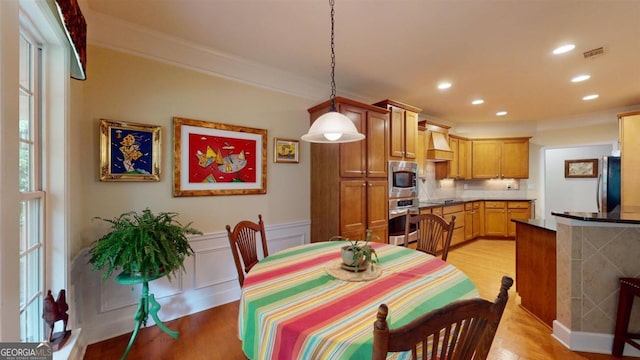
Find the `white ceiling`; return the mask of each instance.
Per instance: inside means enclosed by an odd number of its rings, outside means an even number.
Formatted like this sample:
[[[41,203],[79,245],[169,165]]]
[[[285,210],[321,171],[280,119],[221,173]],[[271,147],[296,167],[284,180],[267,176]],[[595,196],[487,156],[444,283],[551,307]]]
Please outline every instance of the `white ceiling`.
[[[339,97],[353,95],[373,102],[389,98],[423,108],[424,114],[456,123],[527,122],[555,121],[579,115],[640,106],[640,0],[336,0],[335,15],[336,80]],[[252,64],[260,64],[296,78],[306,79],[316,84],[326,100],[330,94],[330,21],[328,0],[86,0],[81,2],[88,24],[89,42],[93,30],[109,34],[104,25],[112,22],[146,28],[179,41]],[[554,48],[565,43],[577,44],[573,52],[559,56],[550,54]],[[605,54],[585,60],[582,52],[604,46]],[[591,79],[582,83],[571,83],[570,78],[581,73],[590,73]],[[454,87],[441,92],[435,86],[442,80],[452,81]],[[595,92],[601,96],[594,101],[583,101],[581,97]],[[485,104],[472,107],[471,99],[484,98]],[[499,110],[509,111],[507,116],[498,118],[495,114]],[[91,24],[96,17],[102,21]]]

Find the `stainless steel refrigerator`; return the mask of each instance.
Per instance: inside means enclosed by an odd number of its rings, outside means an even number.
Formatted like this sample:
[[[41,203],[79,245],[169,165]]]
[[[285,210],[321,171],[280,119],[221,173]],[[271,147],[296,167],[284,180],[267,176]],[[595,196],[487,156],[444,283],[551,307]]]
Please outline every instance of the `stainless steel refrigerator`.
[[[616,156],[604,156],[602,163],[602,171],[598,178],[597,201],[599,212],[605,212],[619,211],[619,207],[621,203],[621,172],[620,157]]]

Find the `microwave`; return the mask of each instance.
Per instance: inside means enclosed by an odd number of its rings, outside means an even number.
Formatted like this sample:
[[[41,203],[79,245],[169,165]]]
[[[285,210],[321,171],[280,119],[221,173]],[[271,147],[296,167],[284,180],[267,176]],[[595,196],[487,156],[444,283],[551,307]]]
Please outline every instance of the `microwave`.
[[[417,162],[403,161],[389,161],[388,178],[389,198],[418,197],[417,180],[418,166]]]

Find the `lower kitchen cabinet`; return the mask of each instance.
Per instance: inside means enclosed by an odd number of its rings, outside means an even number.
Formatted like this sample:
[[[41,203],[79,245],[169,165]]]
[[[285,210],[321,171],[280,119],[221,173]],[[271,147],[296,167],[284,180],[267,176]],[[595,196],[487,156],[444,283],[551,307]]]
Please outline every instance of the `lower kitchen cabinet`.
[[[451,243],[452,246],[481,237],[486,238],[515,238],[516,234],[515,224],[511,219],[525,220],[532,219],[533,209],[533,203],[529,200],[510,200],[488,201],[477,200],[459,204],[425,208],[420,209],[420,214],[429,213],[436,214],[442,216],[448,221],[455,215],[456,221]]]
[[[513,219],[526,220],[531,218],[531,209],[530,202],[526,201],[509,201],[507,204],[507,237],[516,237],[516,226],[515,222],[510,221]]]
[[[465,241],[465,215],[464,204],[457,204],[443,207],[443,216],[447,222],[450,222],[453,216],[455,216],[455,222],[454,229],[450,245],[453,246],[461,243]]]
[[[482,223],[484,208],[481,201],[475,201],[471,202],[465,203],[465,241],[471,240],[477,238],[482,234],[481,229],[483,228]]]
[[[525,220],[531,218],[531,205],[529,201],[484,201],[485,210],[484,214],[485,220],[485,229],[484,236],[489,237],[508,237],[513,238],[516,234],[515,224],[510,220],[515,219]]]
[[[503,237],[506,235],[507,231],[506,201],[485,201],[485,231],[484,235],[490,237]]]

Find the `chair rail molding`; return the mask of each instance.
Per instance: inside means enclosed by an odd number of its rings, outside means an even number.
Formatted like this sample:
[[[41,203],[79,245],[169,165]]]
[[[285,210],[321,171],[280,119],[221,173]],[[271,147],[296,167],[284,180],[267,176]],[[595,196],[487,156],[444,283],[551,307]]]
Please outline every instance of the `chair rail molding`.
[[[149,283],[150,290],[162,306],[159,315],[162,321],[168,321],[238,300],[241,292],[237,279],[235,266],[225,230],[190,237],[189,240],[195,254],[185,259],[184,266],[186,271],[181,271],[170,283],[166,277]],[[83,328],[84,344],[90,344],[130,332],[133,326],[133,318],[140,295],[140,286],[125,286],[118,284],[112,279],[102,280],[102,273],[93,271],[88,261],[89,248],[85,248],[73,259],[71,279],[71,286],[76,296],[72,299],[71,316],[75,318],[71,324]],[[300,221],[291,223],[268,225],[265,228],[270,253],[275,253],[281,250],[310,242],[310,221]],[[149,319],[148,325],[154,325],[153,319]]]

